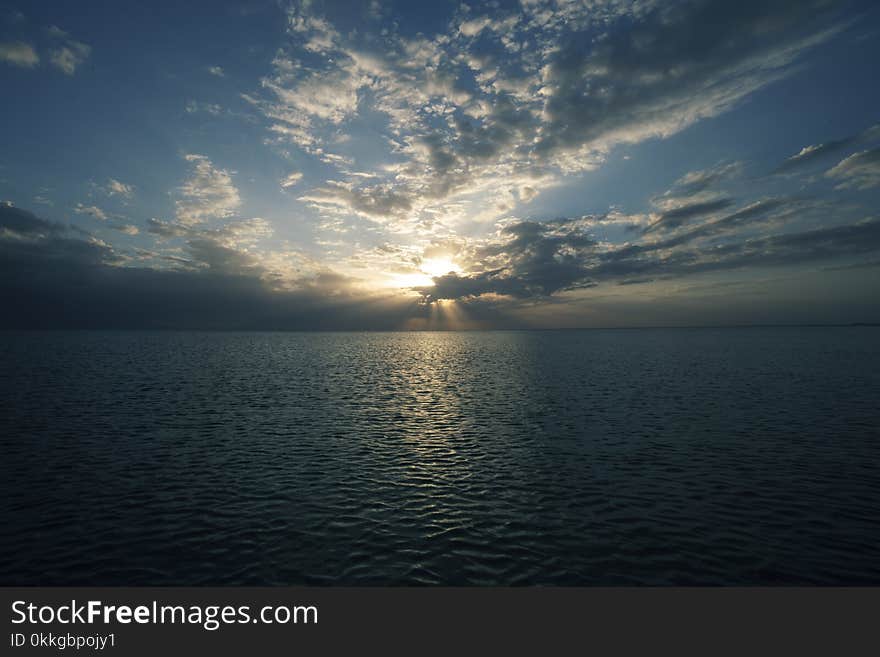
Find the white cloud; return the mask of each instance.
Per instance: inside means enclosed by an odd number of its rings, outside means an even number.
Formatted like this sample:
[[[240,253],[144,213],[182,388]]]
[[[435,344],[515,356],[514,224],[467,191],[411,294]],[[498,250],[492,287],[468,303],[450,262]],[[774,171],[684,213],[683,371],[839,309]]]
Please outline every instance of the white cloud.
[[[59,45],[50,51],[50,63],[67,75],[73,75],[78,67],[82,65],[91,54],[92,48],[88,44],[75,40],[66,32],[56,26],[52,26],[47,29],[49,36],[58,41]]]
[[[368,244],[391,238],[412,248],[465,235],[474,240],[512,217],[552,186],[574,183],[570,177],[598,168],[619,145],[670,136],[693,124],[732,109],[748,95],[788,75],[809,49],[830,39],[841,28],[833,14],[824,14],[824,0],[784,0],[767,6],[752,2],[723,11],[730,20],[710,25],[706,39],[688,38],[705,19],[689,2],[675,8],[654,0],[537,1],[511,11],[496,6],[487,18],[480,9],[458,11],[443,30],[430,37],[403,35],[392,21],[377,29],[368,21],[356,31],[338,31],[313,3],[301,3],[289,11],[289,41],[277,53],[259,91],[243,97],[268,120],[267,142],[287,158],[293,148],[321,163],[326,178],[310,188],[296,172],[278,182],[284,190],[296,186],[296,199],[318,215],[319,240],[343,232]],[[667,193],[648,200],[647,211],[640,214],[613,212],[582,219],[584,223],[619,239],[621,233],[640,234],[652,221],[667,229],[681,230],[731,210],[733,201],[721,186],[741,185],[739,163],[722,163],[713,168],[686,174]],[[333,257],[344,257],[337,241]]]
[[[33,47],[29,44],[22,42],[5,42],[0,44],[0,61],[24,68],[33,68],[39,63],[40,59]]]
[[[402,36],[394,25],[384,25],[381,33],[339,31],[308,2],[289,10],[290,43],[276,54],[272,72],[262,80],[263,95],[244,97],[270,119],[270,142],[285,150],[292,145],[336,170],[322,186],[299,197],[327,217],[350,215],[385,218],[387,227],[434,229],[476,217],[488,224],[567,176],[598,168],[616,145],[671,135],[704,118],[724,113],[752,92],[784,76],[804,52],[834,35],[839,26],[803,28],[806,17],[823,9],[822,0],[731,9],[729,23],[710,26],[718,38],[686,39],[701,18],[689,5],[675,10],[653,0],[630,2],[599,0],[592,2],[532,2],[516,11],[497,10],[487,17],[464,8],[450,21],[448,31],[431,38]],[[354,175],[364,168],[357,150],[340,137],[358,132],[364,119],[385,143],[385,153],[376,153],[369,187]],[[697,186],[704,183],[696,178],[681,184]]]
[[[206,70],[212,75],[219,77],[225,77],[225,72],[223,68],[219,66],[211,66]]]
[[[538,194],[538,190],[533,187],[529,185],[524,185],[518,190],[518,194],[521,201],[527,203],[534,199]]]
[[[463,22],[459,27],[459,32],[463,35],[467,37],[477,36],[483,29],[490,25],[491,21],[487,16],[483,16]]]
[[[203,112],[207,113],[213,116],[221,116],[224,112],[223,107],[218,104],[210,103],[205,103],[193,100],[189,100],[185,106],[185,111],[190,114],[193,114]]]
[[[217,229],[202,231],[201,236],[207,236],[226,247],[230,248],[245,249],[252,246],[261,240],[272,236],[274,231],[270,223],[264,219],[259,217],[240,220],[228,223]]]
[[[875,187],[880,187],[880,148],[863,151],[851,155],[840,162],[826,173],[827,176],[841,181],[836,189],[851,189],[864,190]]]
[[[205,155],[189,154],[184,157],[192,165],[192,174],[178,190],[180,197],[176,202],[176,216],[179,223],[189,226],[211,219],[231,216],[242,205],[238,190],[232,182],[230,172],[224,169],[217,169]]]
[[[283,80],[265,81],[264,86],[275,93],[281,105],[280,108],[283,113],[279,118],[295,125],[309,125],[312,119],[316,119],[337,125],[356,111],[358,99],[357,92],[363,81],[343,70],[325,74],[316,73],[295,81],[292,87],[286,87]]]
[[[303,175],[301,172],[293,172],[288,174],[285,178],[281,180],[280,184],[282,188],[287,189],[294,186],[302,179]]]
[[[107,214],[101,209],[95,206],[86,206],[81,203],[77,203],[73,210],[76,214],[83,214],[91,216],[103,221],[107,219]]]
[[[109,196],[120,196],[127,199],[132,199],[134,192],[134,187],[131,185],[109,177],[107,184],[103,188],[104,192]]]

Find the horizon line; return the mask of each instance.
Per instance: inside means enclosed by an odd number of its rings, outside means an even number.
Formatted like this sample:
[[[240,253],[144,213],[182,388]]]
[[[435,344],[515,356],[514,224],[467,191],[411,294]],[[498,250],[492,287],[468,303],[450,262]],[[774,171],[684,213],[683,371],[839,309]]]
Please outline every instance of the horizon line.
[[[417,329],[389,328],[357,328],[254,328],[176,327],[0,327],[0,332],[54,332],[58,331],[79,332],[195,332],[218,333],[411,333],[502,332],[563,331],[622,330],[742,329],[761,328],[875,328],[880,327],[880,322],[824,323],[790,323],[720,324],[690,325],[600,326],[566,327],[454,328]]]

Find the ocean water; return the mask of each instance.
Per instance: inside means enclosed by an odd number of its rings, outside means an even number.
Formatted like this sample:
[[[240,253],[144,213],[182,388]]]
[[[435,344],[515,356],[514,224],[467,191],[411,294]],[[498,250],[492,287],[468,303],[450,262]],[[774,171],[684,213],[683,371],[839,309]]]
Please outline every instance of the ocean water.
[[[880,584],[880,328],[854,327],[403,333],[37,332],[0,333],[0,585],[421,584],[510,585]]]

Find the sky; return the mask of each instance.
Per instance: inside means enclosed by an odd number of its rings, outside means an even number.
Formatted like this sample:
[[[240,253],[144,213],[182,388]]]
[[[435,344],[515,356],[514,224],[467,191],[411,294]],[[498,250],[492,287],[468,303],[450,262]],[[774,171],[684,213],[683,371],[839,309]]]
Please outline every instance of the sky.
[[[517,2],[302,1],[0,2],[0,328],[375,329],[549,328],[879,322],[880,318],[880,150],[880,6],[873,2],[818,0],[634,0],[521,0]]]

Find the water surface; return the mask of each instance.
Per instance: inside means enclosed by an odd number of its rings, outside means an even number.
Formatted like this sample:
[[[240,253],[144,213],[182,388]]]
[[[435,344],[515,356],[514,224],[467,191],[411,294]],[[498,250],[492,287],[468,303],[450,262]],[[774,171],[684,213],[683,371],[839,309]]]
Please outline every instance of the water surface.
[[[0,584],[56,584],[880,584],[880,329],[855,327],[431,333],[348,333],[42,332],[0,334],[0,524]]]

